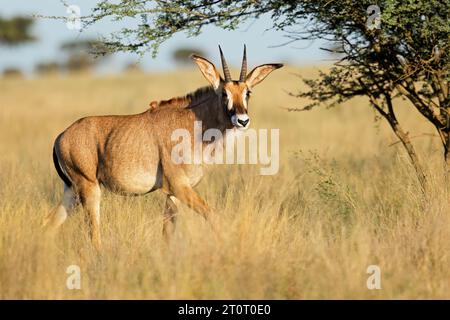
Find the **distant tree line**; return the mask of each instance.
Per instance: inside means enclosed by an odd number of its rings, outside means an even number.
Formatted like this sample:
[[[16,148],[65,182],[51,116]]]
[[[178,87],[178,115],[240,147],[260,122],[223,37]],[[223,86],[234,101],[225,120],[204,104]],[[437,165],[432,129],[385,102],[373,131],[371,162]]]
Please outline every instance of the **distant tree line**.
[[[37,39],[31,35],[31,29],[35,20],[27,17],[18,16],[11,18],[4,18],[0,17],[0,46],[7,46],[11,47],[20,45],[29,42],[35,41]],[[21,70],[17,68],[13,67],[8,67],[2,72],[6,76],[21,76],[22,74]]]
[[[102,41],[95,39],[84,39],[65,42],[60,47],[61,51],[65,54],[66,58],[62,62],[53,60],[40,62],[36,64],[34,70],[36,74],[41,75],[55,74],[67,72],[87,72],[91,71],[110,56],[111,52]],[[6,18],[0,17],[0,46],[13,47],[36,41],[39,39],[31,33],[35,20],[30,17],[16,16],[18,17]],[[177,64],[186,65],[190,63],[189,55],[193,54],[204,55],[203,51],[197,48],[196,47],[179,47],[172,52],[172,58]],[[3,70],[3,76],[22,76],[22,71],[15,67],[8,67]],[[124,71],[136,71],[140,69],[139,64],[133,62],[128,64],[124,67]]]

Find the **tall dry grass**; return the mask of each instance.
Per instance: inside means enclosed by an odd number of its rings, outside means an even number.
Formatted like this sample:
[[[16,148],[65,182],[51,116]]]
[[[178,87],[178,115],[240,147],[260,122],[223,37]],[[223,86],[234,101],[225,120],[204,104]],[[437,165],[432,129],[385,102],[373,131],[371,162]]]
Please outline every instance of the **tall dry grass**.
[[[211,168],[198,188],[199,192],[217,210],[221,239],[215,238],[207,224],[197,215],[186,208],[182,210],[174,239],[170,245],[166,245],[161,234],[164,197],[157,192],[146,196],[127,198],[104,193],[101,209],[104,250],[100,256],[92,250],[81,210],[76,211],[53,240],[43,236],[40,224],[44,216],[57,204],[62,193],[62,184],[53,167],[51,156],[52,143],[57,134],[79,117],[96,114],[134,113],[145,110],[149,101],[179,95],[206,84],[197,71],[158,75],[137,74],[108,77],[73,76],[66,78],[51,77],[33,80],[0,79],[0,298],[50,299],[121,298],[155,299],[180,298],[268,299],[355,298],[450,298],[450,196],[442,175],[441,152],[437,137],[423,136],[413,139],[431,180],[429,197],[424,199],[400,143],[390,146],[396,139],[384,122],[374,123],[374,115],[363,98],[331,110],[319,109],[311,112],[289,113],[279,107],[299,106],[301,102],[285,94],[300,85],[292,72],[314,75],[312,68],[278,70],[255,90],[250,107],[252,125],[261,128],[280,128],[281,161],[279,174],[272,176],[259,176],[259,166],[224,165]],[[420,134],[434,132],[406,102],[396,101],[406,128]],[[382,269],[382,290],[367,290],[367,267],[374,264]],[[81,267],[81,290],[68,290],[66,268],[74,264]]]

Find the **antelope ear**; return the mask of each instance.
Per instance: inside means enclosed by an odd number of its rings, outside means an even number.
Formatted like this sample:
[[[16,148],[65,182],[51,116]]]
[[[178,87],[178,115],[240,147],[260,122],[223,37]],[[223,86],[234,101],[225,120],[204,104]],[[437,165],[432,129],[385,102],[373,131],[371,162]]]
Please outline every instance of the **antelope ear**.
[[[283,64],[266,64],[255,67],[246,78],[246,82],[247,86],[251,88],[258,84],[266,78],[272,71],[277,69],[283,67]]]
[[[193,54],[191,57],[198,66],[203,75],[214,88],[215,90],[219,87],[221,79],[220,73],[218,72],[213,63],[202,57]]]

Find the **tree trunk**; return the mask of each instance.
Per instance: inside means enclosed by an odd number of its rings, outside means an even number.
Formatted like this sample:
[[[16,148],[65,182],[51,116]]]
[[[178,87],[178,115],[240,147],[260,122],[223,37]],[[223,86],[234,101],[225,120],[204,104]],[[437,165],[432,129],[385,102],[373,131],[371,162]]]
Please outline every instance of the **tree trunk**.
[[[445,145],[443,146],[444,150],[444,159],[446,167],[446,168],[447,173],[450,169],[450,149],[446,146]]]
[[[445,134],[444,137],[445,137],[445,141],[442,142],[442,143],[444,150],[444,170],[446,177],[447,181],[450,177],[450,151],[448,138],[449,134]]]
[[[427,181],[426,176],[420,162],[414,147],[411,142],[408,135],[401,127],[396,119],[388,118],[388,121],[397,137],[399,138],[407,152],[414,168],[421,187],[423,194],[426,190]]]
[[[446,117],[447,124],[446,124],[444,128],[436,126],[437,132],[438,132],[441,139],[442,147],[443,147],[444,163],[444,174],[447,181],[449,181],[450,175],[450,131],[448,128],[450,125],[449,117]]]
[[[411,142],[407,133],[403,129],[400,125],[396,117],[393,106],[392,102],[392,98],[390,94],[384,93],[385,99],[388,109],[387,113],[379,104],[374,97],[370,96],[372,104],[375,108],[388,122],[395,134],[400,140],[404,147],[407,152],[410,159],[411,163],[415,169],[416,175],[420,184],[421,190],[424,195],[426,194],[427,186],[427,181],[425,173],[421,165],[417,154],[414,147]]]
[[[445,171],[447,178],[447,180],[450,175],[450,115],[447,110],[447,113],[445,117],[446,123],[446,128],[445,132],[441,133],[441,136],[443,136],[443,140],[444,154],[445,167]]]

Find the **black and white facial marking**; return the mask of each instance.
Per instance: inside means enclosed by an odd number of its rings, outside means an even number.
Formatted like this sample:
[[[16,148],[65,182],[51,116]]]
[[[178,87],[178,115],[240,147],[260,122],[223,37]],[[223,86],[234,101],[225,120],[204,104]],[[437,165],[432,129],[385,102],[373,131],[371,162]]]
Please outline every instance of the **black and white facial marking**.
[[[234,81],[224,83],[222,91],[222,102],[233,125],[240,130],[244,130],[248,129],[250,123],[250,119],[248,115],[248,102],[250,97],[251,91],[244,82]]]
[[[251,93],[250,89],[262,81],[274,70],[282,67],[283,65],[279,63],[265,64],[256,67],[247,75],[247,67],[246,48],[244,44],[244,50],[239,81],[233,81],[227,64],[221,48],[219,47],[224,77],[222,78],[214,65],[206,59],[196,55],[192,56],[193,60],[197,63],[202,73],[219,95],[223,107],[233,126],[241,130],[245,130],[249,127],[250,121],[248,114],[248,101]]]

